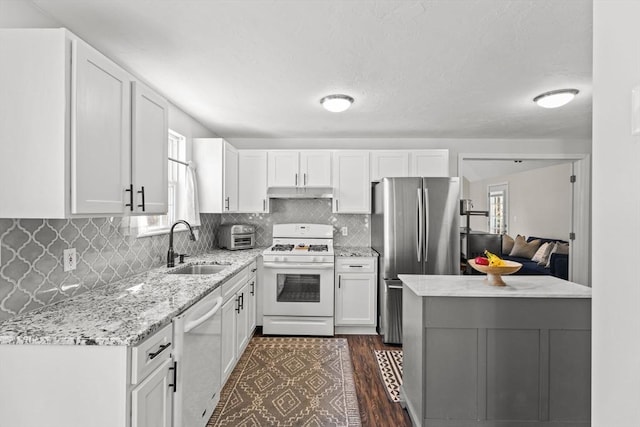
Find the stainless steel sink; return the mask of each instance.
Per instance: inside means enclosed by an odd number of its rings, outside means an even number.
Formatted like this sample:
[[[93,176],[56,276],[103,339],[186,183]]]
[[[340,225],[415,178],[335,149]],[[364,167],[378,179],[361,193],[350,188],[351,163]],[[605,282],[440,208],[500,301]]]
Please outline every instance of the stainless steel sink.
[[[194,264],[190,265],[187,265],[168,272],[168,274],[214,274],[220,272],[226,268],[231,264]]]

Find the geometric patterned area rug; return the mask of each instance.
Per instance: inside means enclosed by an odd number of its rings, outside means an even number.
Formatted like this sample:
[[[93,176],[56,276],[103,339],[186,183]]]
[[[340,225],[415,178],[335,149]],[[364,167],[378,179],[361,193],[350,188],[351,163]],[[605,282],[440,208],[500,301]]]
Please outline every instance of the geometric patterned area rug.
[[[219,403],[206,427],[231,426],[310,426],[361,426],[359,411],[347,340],[342,338],[253,337],[222,391]]]
[[[403,371],[402,362],[403,358],[403,354],[402,350],[374,350],[382,380],[390,400],[394,402],[399,402],[400,398],[399,394],[402,383]]]

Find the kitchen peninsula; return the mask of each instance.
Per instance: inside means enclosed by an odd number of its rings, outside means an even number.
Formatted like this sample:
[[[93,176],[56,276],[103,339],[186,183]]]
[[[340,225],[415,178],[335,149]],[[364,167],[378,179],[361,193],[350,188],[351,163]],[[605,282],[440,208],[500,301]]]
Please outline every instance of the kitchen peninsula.
[[[400,275],[403,284],[403,321],[404,379],[401,394],[415,426],[458,426],[590,426],[591,349],[591,288],[549,276],[509,276],[504,287],[489,286],[480,276]]]

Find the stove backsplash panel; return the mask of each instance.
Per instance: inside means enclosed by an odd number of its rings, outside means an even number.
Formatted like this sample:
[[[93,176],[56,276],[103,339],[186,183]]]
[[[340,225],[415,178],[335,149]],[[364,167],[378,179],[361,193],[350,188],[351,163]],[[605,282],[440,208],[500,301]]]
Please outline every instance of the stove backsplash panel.
[[[97,287],[104,286],[130,276],[161,265],[165,262],[168,248],[168,234],[137,238],[137,231],[130,228],[128,218],[94,218],[64,220],[0,219],[0,321],[45,305],[51,304]],[[192,243],[185,232],[174,232],[174,247],[177,253],[200,254],[215,246],[215,233],[221,218],[215,214],[202,214],[198,241]],[[75,248],[78,256],[77,269],[70,272],[64,272],[62,263],[63,249]]]
[[[313,223],[334,225],[334,246],[370,246],[370,215],[358,214],[333,214],[331,199],[271,199],[271,213],[241,214],[222,214],[222,223],[252,224],[256,229],[256,245],[261,246],[269,246],[273,242],[272,230],[273,224],[284,223]],[[348,236],[341,235],[342,227],[347,227]]]

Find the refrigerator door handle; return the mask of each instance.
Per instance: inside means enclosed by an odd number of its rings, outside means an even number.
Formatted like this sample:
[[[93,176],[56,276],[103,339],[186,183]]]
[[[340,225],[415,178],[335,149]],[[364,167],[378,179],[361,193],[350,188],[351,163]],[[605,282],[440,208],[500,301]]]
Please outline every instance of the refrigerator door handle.
[[[422,192],[419,187],[417,190],[417,212],[418,232],[416,237],[416,241],[417,261],[420,262],[422,261],[423,243],[423,237],[424,233],[423,226],[423,217],[424,219],[423,207]]]
[[[429,190],[426,188],[424,188],[424,212],[425,210],[424,219],[424,225],[425,223],[424,230],[425,228],[424,235],[424,261],[427,262],[428,260],[428,253],[429,231],[429,214],[430,210],[429,201]]]

